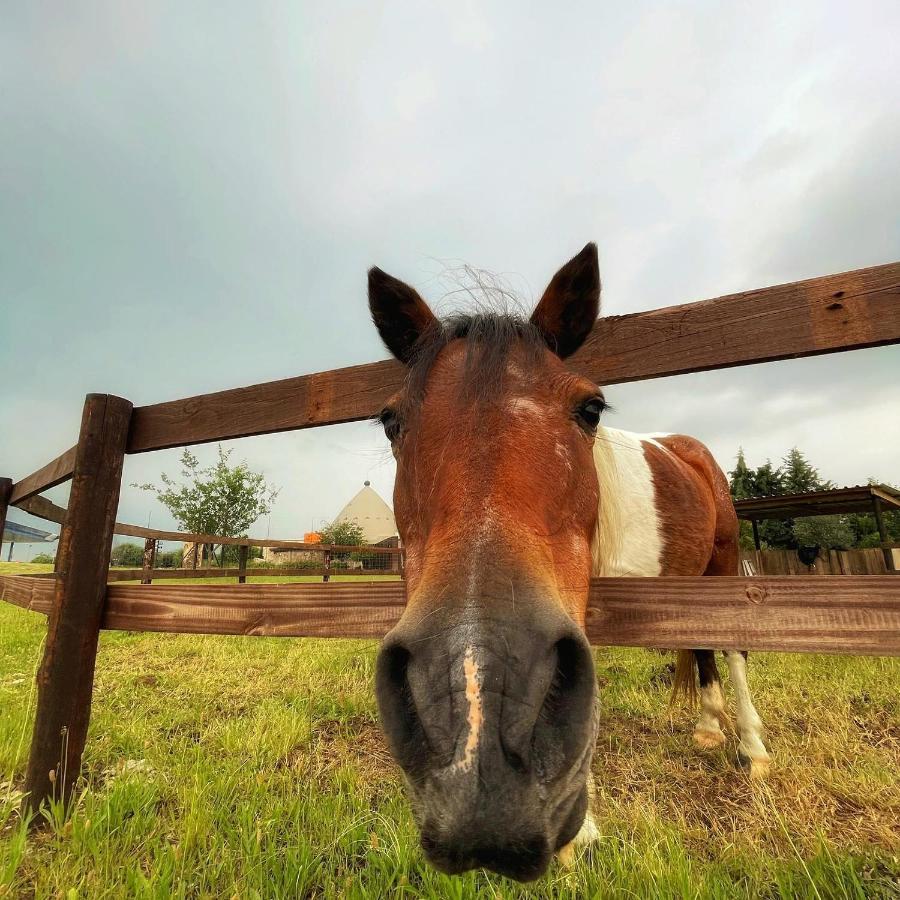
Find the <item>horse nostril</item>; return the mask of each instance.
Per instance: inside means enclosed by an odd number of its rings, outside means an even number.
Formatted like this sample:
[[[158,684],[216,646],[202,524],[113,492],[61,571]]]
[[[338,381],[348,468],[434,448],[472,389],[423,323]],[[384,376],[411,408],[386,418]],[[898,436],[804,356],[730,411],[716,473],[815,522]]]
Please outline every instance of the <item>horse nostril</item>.
[[[383,646],[376,659],[376,696],[383,728],[394,756],[402,768],[412,777],[422,773],[426,767],[428,746],[425,732],[415,705],[408,677],[408,669],[411,658],[410,653],[400,642]]]
[[[593,710],[596,697],[596,685],[592,653],[583,635],[562,637],[554,646],[556,661],[555,668],[535,726],[532,744],[534,752],[546,776],[552,777],[575,764],[590,740],[593,727]]]

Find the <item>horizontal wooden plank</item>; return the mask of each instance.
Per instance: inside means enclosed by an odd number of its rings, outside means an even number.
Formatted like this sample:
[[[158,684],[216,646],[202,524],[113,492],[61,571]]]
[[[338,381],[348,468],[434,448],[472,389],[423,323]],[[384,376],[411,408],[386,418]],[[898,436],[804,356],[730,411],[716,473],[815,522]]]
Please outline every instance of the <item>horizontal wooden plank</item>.
[[[35,472],[14,484],[10,502],[15,505],[41,492],[71,479],[74,471],[76,448],[74,446]]]
[[[224,537],[215,535],[168,531],[121,523],[115,523],[114,533],[118,535],[188,543],[240,546],[270,547],[296,550],[369,553],[378,554],[399,554],[403,552],[399,547],[327,545],[320,543],[308,543],[297,541],[252,537]]]
[[[31,576],[20,576],[0,575],[0,600],[7,602],[25,609],[49,615],[53,600],[55,589],[55,578],[39,578]]]
[[[212,585],[109,585],[104,627],[121,630],[269,636],[344,637],[379,638],[398,620],[405,602],[405,585],[399,582],[351,583],[252,584]]]
[[[666,577],[646,579],[617,578],[593,579],[586,630],[591,643],[646,647],[766,650],[861,655],[900,655],[900,578],[892,575],[875,576],[701,577],[694,578]]]
[[[602,385],[889,344],[900,341],[900,262],[745,292],[724,297],[628,315],[600,317],[584,346],[569,360],[573,368]],[[134,408],[127,452],[131,453],[366,419],[378,413],[387,398],[401,387],[405,369],[394,361],[383,361]]]
[[[236,578],[242,571],[238,568],[207,568],[190,569],[154,569],[147,571],[138,568],[109,570],[108,582],[131,581],[149,578],[155,580],[207,578]],[[245,574],[249,578],[269,577],[322,576],[326,574],[334,576],[351,576],[364,579],[368,576],[381,575],[399,575],[398,570],[384,569],[353,569],[314,567],[309,568],[299,567],[248,567]]]
[[[884,345],[900,342],[900,261],[889,264],[738,293],[710,300],[630,315],[601,318],[582,348],[570,359],[571,366],[604,385]]]
[[[58,506],[40,495],[36,495],[20,501],[15,506],[30,514],[61,525],[65,524],[66,514],[66,509]]]
[[[900,577],[886,576],[810,576],[743,578],[621,578],[593,579],[585,632],[593,644],[680,649],[725,648],[860,655],[900,655]],[[104,627],[125,630],[189,633],[371,638],[381,636],[398,620],[404,604],[405,584],[399,581],[332,583],[175,585],[109,585]],[[49,610],[53,581],[0,575],[3,598],[39,612]]]

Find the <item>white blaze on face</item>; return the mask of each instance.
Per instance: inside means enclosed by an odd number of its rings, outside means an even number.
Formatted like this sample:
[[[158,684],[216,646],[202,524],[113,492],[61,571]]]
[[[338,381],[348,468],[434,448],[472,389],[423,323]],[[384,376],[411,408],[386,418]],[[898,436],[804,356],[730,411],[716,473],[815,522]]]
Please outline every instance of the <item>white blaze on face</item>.
[[[453,764],[452,768],[457,771],[470,771],[476,758],[483,721],[483,709],[481,693],[480,671],[473,647],[469,645],[466,649],[463,664],[465,680],[465,694],[468,706],[467,721],[468,731],[462,757]]]

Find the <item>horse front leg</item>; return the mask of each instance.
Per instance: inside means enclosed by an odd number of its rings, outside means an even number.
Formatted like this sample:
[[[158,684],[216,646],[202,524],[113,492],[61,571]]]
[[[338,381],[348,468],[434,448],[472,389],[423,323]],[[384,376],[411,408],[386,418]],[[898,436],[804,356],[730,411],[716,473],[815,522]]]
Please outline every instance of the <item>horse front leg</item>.
[[[760,779],[766,777],[770,768],[770,757],[762,739],[763,723],[752,702],[747,679],[747,651],[725,651],[732,686],[735,696],[737,730],[739,739],[738,752],[740,760],[749,766],[751,779]]]

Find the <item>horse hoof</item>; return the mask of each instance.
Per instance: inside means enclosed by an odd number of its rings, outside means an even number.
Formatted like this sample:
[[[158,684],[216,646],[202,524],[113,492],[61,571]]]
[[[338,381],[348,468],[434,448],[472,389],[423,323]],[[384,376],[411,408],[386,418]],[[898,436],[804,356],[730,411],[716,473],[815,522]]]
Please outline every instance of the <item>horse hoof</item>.
[[[560,865],[564,868],[570,869],[574,867],[575,861],[575,841],[573,840],[558,850],[557,855]]]
[[[769,776],[771,769],[771,761],[769,756],[752,758],[739,749],[738,754],[738,762],[748,773],[751,780],[756,781],[760,781],[764,780]]]
[[[724,745],[726,738],[722,731],[701,730],[699,729],[694,731],[693,738],[694,742],[697,747],[704,750],[711,750]]]

